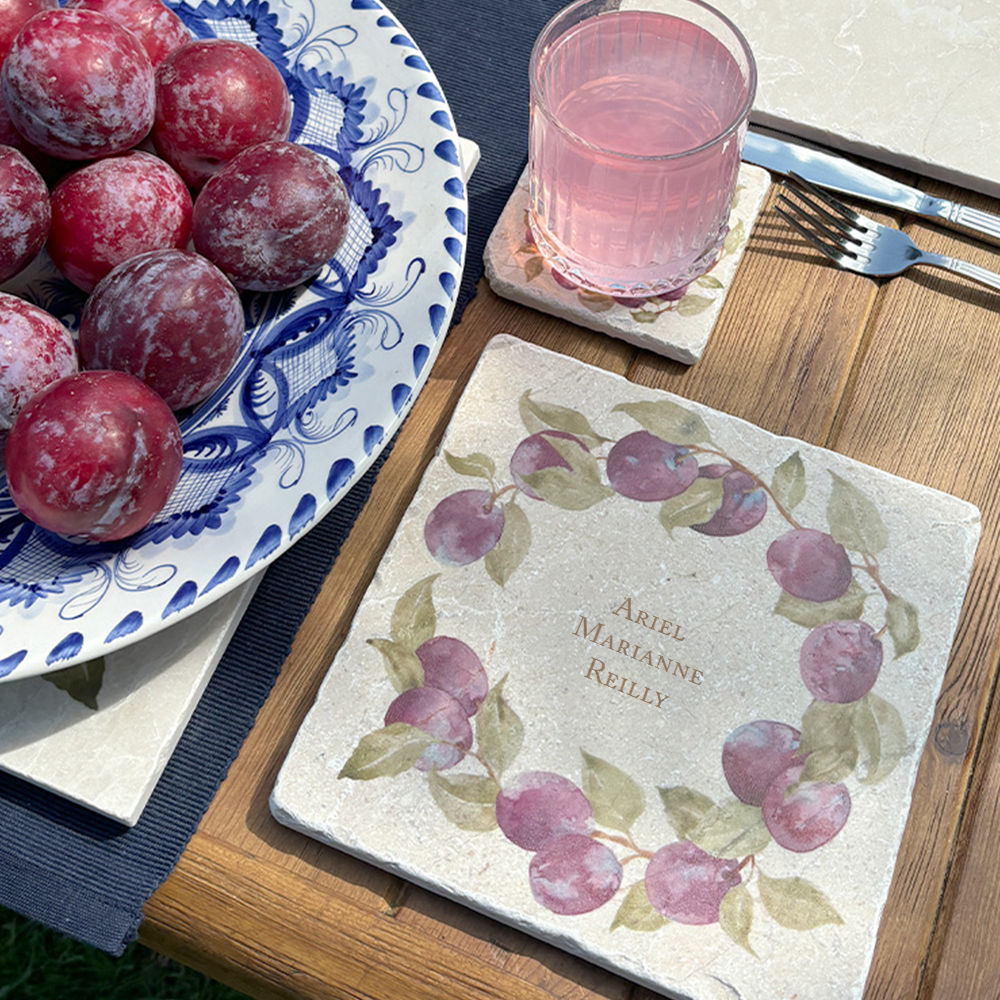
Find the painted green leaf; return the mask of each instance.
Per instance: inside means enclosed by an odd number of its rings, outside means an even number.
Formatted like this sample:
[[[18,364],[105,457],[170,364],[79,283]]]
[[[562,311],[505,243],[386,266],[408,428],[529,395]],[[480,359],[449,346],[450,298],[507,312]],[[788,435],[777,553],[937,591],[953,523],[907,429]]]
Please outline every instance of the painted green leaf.
[[[645,811],[645,800],[641,788],[636,781],[619,768],[601,759],[581,750],[584,762],[582,777],[582,789],[593,809],[595,819],[599,825],[628,833],[637,818]]]
[[[707,852],[717,857],[740,858],[763,851],[771,841],[771,837],[763,821],[761,809],[732,799],[714,807],[705,814],[694,828],[688,833],[687,838]]]
[[[427,748],[435,742],[435,737],[407,723],[394,723],[386,727],[368,734],[361,739],[351,756],[338,774],[338,778],[348,778],[356,780],[367,780],[398,775],[411,768]]]
[[[773,612],[805,628],[812,629],[820,625],[834,621],[848,621],[860,619],[863,615],[865,603],[869,595],[853,578],[845,594],[835,600],[823,602],[815,602],[795,597],[782,590]]]
[[[624,412],[638,423],[642,428],[666,441],[677,444],[686,444],[709,443],[711,439],[708,427],[699,415],[670,400],[663,399],[652,401],[643,401],[618,404],[612,408],[612,412]]]
[[[428,786],[432,797],[448,820],[461,829],[476,832],[486,832],[496,828],[495,800],[500,788],[494,780],[488,777],[464,774],[454,775],[443,775],[435,769],[428,775]]]
[[[697,278],[695,284],[701,287],[715,289],[720,289],[724,287],[723,283],[716,277],[713,275],[707,274]]]
[[[423,685],[425,680],[423,667],[413,648],[390,639],[380,638],[368,639],[368,644],[377,649],[383,656],[383,662],[388,676],[395,690],[399,693]]]
[[[537,415],[532,407],[532,402],[530,399],[530,390],[523,393],[519,400],[518,404],[519,414],[524,425],[529,434],[534,434],[546,429],[548,429],[548,425]]]
[[[652,907],[645,889],[645,881],[640,881],[631,886],[625,895],[613,919],[610,929],[612,932],[619,927],[641,932],[654,932],[668,923],[667,919]]]
[[[781,926],[794,930],[806,931],[827,924],[843,924],[842,919],[823,892],[802,877],[776,878],[767,877],[758,868],[758,888],[762,902],[768,912]]]
[[[434,636],[436,629],[436,614],[432,598],[432,584],[440,574],[433,574],[419,581],[411,587],[397,600],[390,622],[390,636],[396,643],[416,649],[420,644]]]
[[[461,475],[487,479],[492,482],[496,472],[495,462],[489,456],[482,453],[474,453],[467,456],[456,456],[444,449],[444,456],[451,469]]]
[[[890,635],[893,641],[896,659],[916,649],[921,639],[918,610],[914,605],[892,593],[888,600],[886,610],[886,621]]]
[[[720,917],[719,922],[722,929],[731,939],[755,957],[758,957],[749,942],[749,935],[752,928],[753,910],[753,901],[745,885],[741,884],[729,890],[723,898],[720,907]]]
[[[804,713],[801,727],[800,752],[809,754],[799,780],[804,781],[839,781],[854,771],[859,757],[858,740],[854,723],[855,705],[813,701]]]
[[[524,476],[525,483],[553,506],[566,510],[585,510],[614,495],[614,491],[601,480],[600,469],[595,457],[571,439],[550,437],[548,441],[571,467],[549,467]]]
[[[605,312],[613,308],[615,304],[614,300],[609,296],[584,290],[578,291],[578,298],[583,305],[589,310],[596,313]]]
[[[827,507],[827,518],[833,538],[850,550],[875,554],[885,549],[889,543],[888,531],[875,504],[857,488],[831,471],[834,486]]]
[[[660,523],[670,535],[677,529],[705,523],[712,517],[722,504],[723,494],[723,479],[711,479],[698,477],[683,493],[665,500],[660,507],[658,517]]]
[[[731,253],[735,251],[743,241],[745,237],[744,222],[738,219],[725,238],[723,248],[726,253]]]
[[[684,786],[667,786],[658,789],[665,812],[679,839],[688,839],[690,834],[708,813],[716,808],[714,801],[706,795]]]
[[[713,305],[716,300],[711,297],[701,296],[690,293],[683,296],[677,303],[676,312],[679,316],[688,317],[698,315],[705,311]]]
[[[870,692],[857,704],[854,719],[859,748],[859,780],[865,784],[876,784],[885,779],[908,751],[905,725],[900,714],[892,704]]]
[[[524,733],[523,725],[517,713],[510,707],[502,692],[507,679],[506,675],[491,688],[475,717],[477,739],[480,752],[497,775],[501,775],[517,756],[523,743]]]
[[[519,405],[528,411],[542,424],[542,428],[549,428],[571,434],[581,439],[589,448],[610,440],[599,434],[582,413],[574,409],[556,404],[540,402],[531,398],[529,390],[522,395]]]
[[[523,267],[526,281],[530,282],[539,276],[544,270],[544,263],[541,256],[533,256],[525,260]]]
[[[800,453],[796,451],[783,461],[775,471],[771,488],[773,494],[779,504],[787,511],[793,510],[804,498],[806,494],[806,477],[805,468]]]
[[[103,656],[69,667],[42,675],[45,680],[64,692],[76,701],[94,711],[98,710],[97,697],[102,687],[105,670],[105,661]]]
[[[526,514],[512,499],[504,507],[504,526],[499,542],[485,555],[484,564],[488,575],[503,588],[529,552],[532,536],[530,522]]]
[[[634,321],[641,323],[654,323],[658,320],[661,313],[656,311],[648,310],[633,310],[630,314]]]

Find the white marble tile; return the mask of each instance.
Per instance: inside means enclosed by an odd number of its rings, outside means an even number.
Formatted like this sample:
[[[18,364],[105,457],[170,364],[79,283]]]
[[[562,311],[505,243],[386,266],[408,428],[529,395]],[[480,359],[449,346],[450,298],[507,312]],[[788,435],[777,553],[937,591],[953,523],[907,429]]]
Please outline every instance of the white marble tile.
[[[130,826],[135,825],[260,581],[259,575],[199,613],[125,649],[106,656],[103,675],[84,685],[84,696],[96,704],[96,709],[52,682],[55,674],[8,682],[0,687],[0,768]]]
[[[271,808],[281,822],[671,995],[705,1000],[861,997],[924,743],[927,739],[979,536],[979,511],[963,501],[502,335],[486,350],[452,421],[281,770]],[[706,467],[738,463],[744,479],[720,480]],[[746,526],[731,536],[685,526]],[[655,444],[656,436],[688,446],[688,455]],[[443,725],[433,736],[397,720]],[[770,755],[760,745],[769,734],[779,745]],[[754,765],[734,770],[731,754]],[[439,770],[413,767],[432,758]]]
[[[528,193],[526,171],[521,177],[488,241],[484,257],[485,273],[492,288],[498,295],[686,364],[692,364],[701,357],[732,282],[771,180],[768,171],[744,163],[740,170],[727,239],[719,259],[710,271],[687,286],[680,295],[622,304],[611,298],[557,281],[532,240],[527,225]]]
[[[760,82],[751,120],[836,147],[1000,197],[1000,134],[996,126],[996,96],[1000,89],[1000,60],[996,51],[1000,30],[1000,6],[991,0],[946,3],[924,0],[814,0],[798,4],[779,0],[714,0],[714,5],[733,20],[746,36],[756,56]]]

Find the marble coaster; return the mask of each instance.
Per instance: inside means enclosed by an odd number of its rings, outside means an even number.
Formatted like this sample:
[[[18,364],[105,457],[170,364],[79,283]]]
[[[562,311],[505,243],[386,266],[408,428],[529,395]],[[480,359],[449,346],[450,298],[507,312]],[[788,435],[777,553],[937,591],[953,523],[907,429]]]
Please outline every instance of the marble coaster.
[[[5,683],[0,689],[0,768],[129,826],[135,825],[259,583],[259,575],[200,612],[125,649],[108,654],[101,665],[83,665],[48,674]]]
[[[964,501],[502,335],[489,344],[390,547],[281,770],[270,803],[278,821],[670,995],[701,1000],[860,999],[980,531],[979,510]]]
[[[485,273],[491,286],[498,295],[689,365],[700,359],[720,311],[771,181],[768,171],[742,163],[731,213],[730,230],[719,259],[710,271],[673,295],[622,304],[610,297],[576,287],[554,274],[536,248],[527,225],[528,190],[526,172],[522,175],[488,241],[484,255]]]

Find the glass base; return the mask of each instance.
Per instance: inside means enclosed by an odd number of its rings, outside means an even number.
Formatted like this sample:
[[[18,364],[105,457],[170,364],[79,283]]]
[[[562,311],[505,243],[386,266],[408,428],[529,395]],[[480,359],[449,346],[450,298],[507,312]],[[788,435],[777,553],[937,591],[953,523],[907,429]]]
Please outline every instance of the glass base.
[[[717,261],[729,228],[724,226],[716,242],[678,272],[667,275],[629,279],[611,279],[597,274],[579,261],[572,259],[550,241],[536,224],[529,210],[528,224],[536,247],[556,276],[577,287],[616,299],[647,299],[657,297],[669,299],[678,297],[689,284],[709,271]]]

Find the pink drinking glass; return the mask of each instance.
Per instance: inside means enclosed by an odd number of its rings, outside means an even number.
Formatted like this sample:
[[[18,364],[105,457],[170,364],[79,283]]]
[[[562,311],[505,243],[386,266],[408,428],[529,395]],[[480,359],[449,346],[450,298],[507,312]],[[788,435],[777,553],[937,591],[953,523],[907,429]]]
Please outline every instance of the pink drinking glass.
[[[529,224],[539,249],[557,271],[579,286],[613,296],[645,297],[669,293],[691,281],[713,266],[726,235],[748,118],[756,88],[756,66],[748,43],[730,20],[701,0],[578,0],[554,16],[537,38],[530,59]]]

